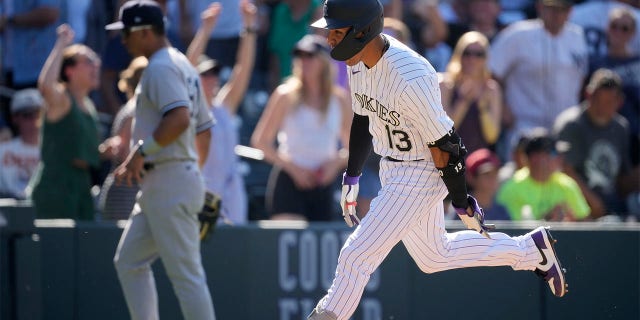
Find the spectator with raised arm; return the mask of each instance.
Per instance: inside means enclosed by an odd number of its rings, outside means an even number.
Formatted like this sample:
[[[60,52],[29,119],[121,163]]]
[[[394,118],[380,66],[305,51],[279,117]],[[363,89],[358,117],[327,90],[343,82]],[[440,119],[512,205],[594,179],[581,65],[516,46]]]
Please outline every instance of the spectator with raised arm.
[[[241,0],[240,7],[246,32],[242,33],[233,69],[229,79],[220,89],[220,71],[221,67],[217,60],[212,59],[203,54],[222,9],[218,3],[211,4],[201,15],[202,21],[196,35],[187,50],[187,56],[199,73],[206,99],[217,122],[211,129],[212,135],[208,157],[202,169],[206,187],[209,191],[220,196],[223,215],[233,224],[238,225],[247,223],[248,217],[248,208],[247,197],[243,179],[238,168],[238,158],[234,150],[235,146],[239,143],[237,122],[235,118],[240,104],[248,87],[255,59],[256,43],[256,33],[252,32],[256,18],[257,10],[255,6],[247,0]]]
[[[100,158],[98,147],[99,139],[96,121],[96,109],[88,94],[98,87],[100,59],[94,51],[83,45],[73,44],[74,32],[68,25],[64,24],[57,28],[58,35],[56,42],[45,64],[38,80],[38,87],[46,102],[41,147],[41,162],[31,182],[33,187],[31,197],[35,206],[37,218],[66,218],[86,220],[94,220],[94,204],[91,192],[92,184],[91,170],[97,168]],[[104,149],[105,156],[114,151],[110,146]]]

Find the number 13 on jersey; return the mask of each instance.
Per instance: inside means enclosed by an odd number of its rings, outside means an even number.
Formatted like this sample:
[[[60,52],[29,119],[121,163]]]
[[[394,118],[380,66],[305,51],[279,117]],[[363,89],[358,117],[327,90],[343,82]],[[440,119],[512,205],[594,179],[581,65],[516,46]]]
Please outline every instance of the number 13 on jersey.
[[[389,148],[394,149],[394,148],[400,151],[406,152],[412,150],[412,144],[407,133],[401,130],[391,129],[388,124],[385,127],[389,144]]]

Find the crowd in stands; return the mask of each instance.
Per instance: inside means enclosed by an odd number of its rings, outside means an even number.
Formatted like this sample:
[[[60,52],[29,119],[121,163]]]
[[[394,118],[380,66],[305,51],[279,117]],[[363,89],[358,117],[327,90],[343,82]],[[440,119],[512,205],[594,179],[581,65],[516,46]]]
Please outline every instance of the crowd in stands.
[[[424,56],[439,73],[443,107],[451,117],[469,152],[466,163],[469,188],[491,220],[524,220],[581,221],[601,219],[640,221],[640,0],[381,0],[385,10],[385,33],[394,36]],[[252,0],[258,12],[249,13],[244,0],[158,0],[167,17],[167,33],[172,45],[186,54],[198,71],[215,119],[209,162],[203,169],[208,189],[222,196],[224,221],[239,225],[257,219],[295,219],[322,221],[341,219],[335,195],[346,160],[351,113],[345,64],[330,59],[324,38],[314,34],[308,24],[323,15],[322,0]],[[123,45],[121,32],[107,31],[104,26],[118,19],[118,9],[126,0],[4,0],[0,6],[0,197],[32,200],[39,218],[66,218],[90,220],[127,219],[139,188],[115,184],[112,172],[130,151],[131,124],[135,119],[135,89],[147,59],[131,57]],[[358,210],[365,212],[379,185],[376,155],[371,155],[363,176]],[[240,158],[233,151],[237,144],[258,148],[264,157]],[[260,192],[250,192],[249,184],[261,185]]]

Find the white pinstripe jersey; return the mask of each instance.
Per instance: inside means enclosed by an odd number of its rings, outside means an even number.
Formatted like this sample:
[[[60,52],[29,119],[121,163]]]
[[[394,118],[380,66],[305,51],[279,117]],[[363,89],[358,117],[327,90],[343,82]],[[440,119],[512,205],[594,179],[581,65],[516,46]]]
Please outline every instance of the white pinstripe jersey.
[[[382,35],[390,41],[389,47],[378,62],[370,69],[361,62],[347,69],[352,98],[352,107],[355,114],[369,116],[369,130],[373,137],[373,149],[378,154],[400,160],[416,160],[421,159],[432,160],[427,144],[443,137],[453,126],[453,122],[442,108],[441,97],[436,71],[426,59],[397,40],[387,35]]]

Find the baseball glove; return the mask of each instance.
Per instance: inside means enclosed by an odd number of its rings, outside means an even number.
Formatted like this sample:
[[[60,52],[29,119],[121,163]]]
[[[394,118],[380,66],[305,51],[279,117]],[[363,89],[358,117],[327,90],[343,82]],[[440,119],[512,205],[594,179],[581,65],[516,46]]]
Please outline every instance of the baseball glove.
[[[200,240],[205,240],[214,231],[217,221],[220,216],[221,204],[221,198],[217,195],[206,190],[205,195],[205,202],[201,211],[198,215],[198,218],[200,222]]]

